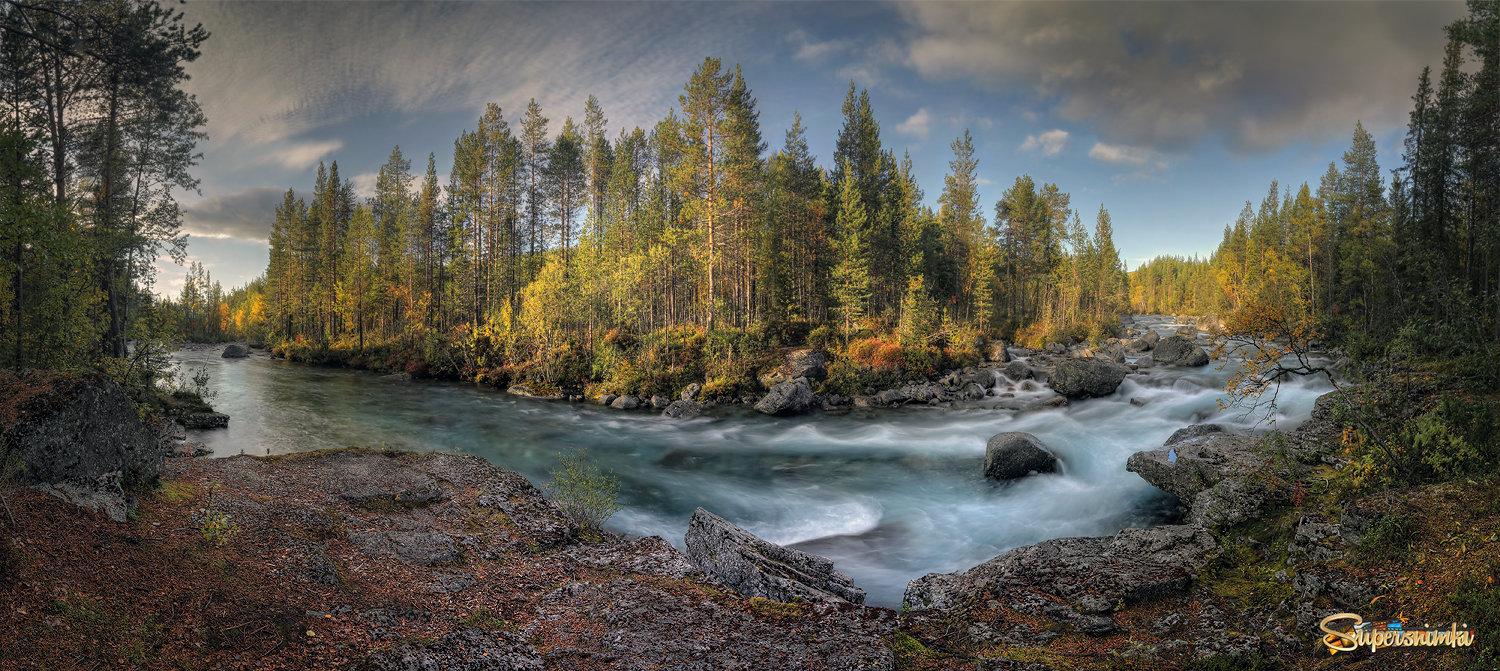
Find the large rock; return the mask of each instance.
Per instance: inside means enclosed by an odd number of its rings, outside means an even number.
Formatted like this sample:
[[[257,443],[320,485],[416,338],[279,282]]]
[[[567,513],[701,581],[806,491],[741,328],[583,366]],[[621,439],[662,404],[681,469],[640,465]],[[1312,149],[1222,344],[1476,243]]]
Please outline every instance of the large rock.
[[[1134,453],[1127,461],[1127,470],[1136,473],[1154,486],[1177,496],[1187,510],[1186,520],[1191,523],[1213,526],[1231,524],[1251,518],[1259,511],[1267,495],[1265,488],[1253,475],[1263,470],[1266,459],[1255,451],[1259,438],[1225,433],[1209,433],[1177,439],[1162,449]]]
[[[692,400],[679,400],[671,403],[666,407],[662,414],[666,417],[677,419],[688,419],[699,416],[704,409],[704,405]]]
[[[1004,370],[1005,376],[1014,381],[1018,382],[1022,380],[1031,379],[1034,375],[1033,369],[1024,362],[1017,360],[1012,360],[1006,366]]]
[[[775,416],[786,416],[806,412],[813,403],[814,397],[807,379],[799,377],[776,384],[754,407],[759,412]]]
[[[1204,366],[1210,362],[1206,353],[1191,339],[1178,335],[1164,338],[1155,346],[1153,356],[1156,364],[1190,367]]]
[[[984,475],[992,479],[1007,480],[1022,477],[1034,472],[1039,473],[1055,472],[1057,465],[1057,459],[1034,435],[1022,432],[1003,432],[991,437],[987,443],[984,465]]]
[[[1196,570],[1209,562],[1218,544],[1202,527],[1185,525],[1124,530],[1112,537],[1062,538],[1014,549],[960,574],[930,574],[909,582],[904,595],[904,606],[912,610],[948,610],[968,603],[986,591],[997,595],[1001,605],[1029,615],[1044,615],[1053,619],[1077,620],[1086,612],[1112,609],[1118,603],[1130,605],[1186,592]],[[1059,599],[1080,605],[1059,611],[1043,607]]]
[[[829,362],[828,356],[823,352],[809,348],[794,349],[787,353],[782,364],[776,368],[760,376],[760,381],[765,388],[770,389],[780,383],[798,378],[806,378],[810,380],[820,380],[826,378],[826,367]]]
[[[1128,368],[1111,361],[1094,358],[1088,359],[1071,359],[1059,363],[1051,380],[1051,387],[1059,393],[1070,398],[1082,398],[1107,396],[1114,393],[1128,373]]]
[[[249,356],[250,350],[246,345],[236,343],[227,345],[221,353],[221,358],[244,358]]]
[[[638,409],[641,405],[640,399],[634,396],[621,396],[616,398],[609,404],[611,408],[622,410],[633,410]]]
[[[229,418],[226,414],[208,411],[192,412],[183,414],[178,420],[185,428],[199,430],[222,428],[227,428]]]
[[[756,596],[787,603],[802,601],[864,603],[865,591],[853,585],[848,576],[834,569],[832,560],[768,542],[699,507],[691,519],[685,539],[689,560],[707,575],[750,597]]]
[[[20,459],[23,469],[18,476],[20,485],[32,485],[75,504],[99,509],[121,522],[135,503],[127,490],[155,480],[168,452],[157,431],[143,424],[135,405],[116,382],[104,375],[37,371],[24,375],[0,372],[0,445]]]
[[[1157,345],[1160,339],[1160,335],[1154,330],[1148,329],[1140,336],[1139,341],[1145,345],[1149,349]]]
[[[439,564],[451,564],[463,559],[455,540],[451,535],[440,533],[389,531],[377,532],[362,532],[350,530],[347,534],[350,543],[370,553],[389,555],[411,563],[429,566]]]

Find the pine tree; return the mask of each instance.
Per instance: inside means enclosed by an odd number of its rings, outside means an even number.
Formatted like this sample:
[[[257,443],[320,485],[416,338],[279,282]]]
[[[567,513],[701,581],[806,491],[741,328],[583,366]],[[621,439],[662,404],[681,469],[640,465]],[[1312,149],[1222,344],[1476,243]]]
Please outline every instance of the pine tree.
[[[845,179],[841,189],[835,221],[836,239],[834,250],[836,260],[832,274],[832,289],[841,328],[847,339],[865,316],[871,293],[871,282],[868,259],[869,251],[866,238],[867,216],[855,180]]]

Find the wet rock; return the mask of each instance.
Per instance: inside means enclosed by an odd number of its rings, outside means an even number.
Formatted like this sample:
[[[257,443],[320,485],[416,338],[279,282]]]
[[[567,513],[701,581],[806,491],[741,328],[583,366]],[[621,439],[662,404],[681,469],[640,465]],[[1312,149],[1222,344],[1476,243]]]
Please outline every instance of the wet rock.
[[[1100,359],[1070,359],[1059,364],[1051,380],[1051,387],[1060,394],[1072,398],[1082,398],[1107,396],[1114,393],[1128,373],[1128,369],[1116,363]]]
[[[707,575],[725,584],[746,596],[758,596],[781,602],[810,601],[864,603],[865,591],[853,585],[848,576],[834,569],[832,560],[767,542],[712,513],[698,507],[691,520],[685,539],[689,560]]]
[[[370,553],[390,555],[409,562],[424,565],[446,564],[458,562],[462,558],[455,539],[448,534],[436,533],[390,531],[380,532],[361,532],[350,530],[347,535],[350,543]]]
[[[610,407],[620,410],[634,410],[639,408],[641,404],[640,399],[634,396],[621,396],[616,398],[610,403]]]
[[[1229,524],[1252,517],[1264,502],[1266,495],[1265,487],[1247,477],[1260,470],[1264,460],[1255,451],[1258,441],[1256,437],[1221,433],[1208,434],[1181,439],[1164,449],[1138,452],[1128,458],[1126,468],[1158,488],[1178,496],[1188,510],[1187,521],[1210,525]]]
[[[662,414],[666,417],[677,419],[688,419],[699,416],[703,412],[704,406],[692,400],[680,400],[672,402],[668,405]]]
[[[1021,432],[1003,432],[991,437],[986,444],[986,454],[984,464],[984,475],[989,478],[999,480],[1007,480],[1026,476],[1031,473],[1050,473],[1056,471],[1057,459],[1043,443],[1032,434]]]
[[[908,401],[908,397],[902,390],[884,390],[875,394],[875,401],[882,406],[900,405]]]
[[[1148,369],[1154,367],[1155,363],[1154,357],[1150,353],[1137,359],[1136,364],[1139,369]]]
[[[1183,441],[1216,433],[1234,433],[1221,424],[1196,424],[1176,430],[1163,444],[1164,448]]]
[[[980,400],[986,397],[986,389],[975,382],[968,382],[959,390],[958,395],[959,400],[970,401]]]
[[[696,401],[701,392],[702,386],[701,384],[695,382],[688,385],[680,392],[679,400],[692,401]]]
[[[216,412],[207,411],[186,413],[177,420],[187,429],[202,430],[220,428],[227,428],[229,417],[225,414]]]
[[[250,356],[250,350],[246,345],[236,343],[225,346],[221,354],[221,358],[244,358]]]
[[[782,382],[776,385],[755,405],[755,409],[762,413],[775,416],[787,416],[806,412],[812,404],[814,399],[813,394],[807,379],[799,377],[795,379]]]
[[[1156,346],[1153,353],[1155,364],[1168,365],[1187,367],[1197,367],[1206,365],[1210,362],[1207,354],[1191,338],[1178,335],[1163,339]]]
[[[1031,379],[1033,376],[1033,370],[1024,362],[1016,360],[1008,363],[1004,370],[1005,375],[1013,381],[1019,381]]]
[[[616,395],[611,393],[607,393],[600,396],[597,401],[600,406],[609,406],[619,397]]]
[[[665,396],[657,395],[653,395],[650,402],[653,408],[658,409],[665,409],[673,402]]]
[[[1133,406],[1137,407],[1141,407],[1146,406],[1148,402],[1146,398],[1140,397],[1135,397],[1130,399],[1129,403]]]
[[[470,627],[461,627],[435,640],[425,639],[413,639],[391,648],[376,651],[365,658],[355,668],[359,671],[435,671],[439,669],[454,671],[519,671],[544,668],[544,662],[534,649],[515,633]]]
[[[1044,348],[1046,352],[1056,355],[1061,355],[1066,353],[1068,349],[1063,343],[1054,341],[1046,344]]]

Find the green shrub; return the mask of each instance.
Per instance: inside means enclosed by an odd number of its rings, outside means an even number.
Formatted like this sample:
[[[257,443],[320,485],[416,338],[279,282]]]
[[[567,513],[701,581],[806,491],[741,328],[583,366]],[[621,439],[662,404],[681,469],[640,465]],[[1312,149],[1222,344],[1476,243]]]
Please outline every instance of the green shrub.
[[[545,486],[545,491],[566,517],[575,523],[586,536],[597,536],[605,521],[621,508],[618,499],[619,481],[612,473],[601,472],[597,465],[581,452],[576,450],[561,455],[561,468],[551,471],[551,481]]]

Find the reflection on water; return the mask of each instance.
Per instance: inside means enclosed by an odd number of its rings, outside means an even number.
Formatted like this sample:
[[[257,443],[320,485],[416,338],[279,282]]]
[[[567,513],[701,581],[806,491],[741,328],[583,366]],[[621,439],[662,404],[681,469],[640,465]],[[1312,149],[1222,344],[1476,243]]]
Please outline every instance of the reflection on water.
[[[1128,378],[1113,396],[1040,411],[1006,409],[1053,395],[1045,389],[1027,392],[1003,379],[994,393],[1016,393],[1017,399],[993,397],[970,408],[944,409],[924,407],[820,413],[796,418],[770,418],[738,408],[717,409],[713,416],[683,421],[592,406],[517,398],[492,389],[455,383],[407,382],[366,372],[316,367],[265,358],[221,359],[217,349],[179,351],[184,367],[209,369],[215,408],[232,416],[229,429],[194,433],[219,456],[272,454],[353,445],[473,453],[543,484],[562,450],[579,447],[620,478],[624,509],[610,520],[609,528],[637,534],[659,534],[679,547],[694,507],[703,506],[769,540],[828,556],[870,594],[870,604],[898,607],[906,582],[927,573],[963,570],[1011,548],[1057,537],[1103,534],[1160,521],[1171,504],[1166,496],[1123,468],[1130,453],[1159,446],[1177,427],[1208,420],[1248,427],[1255,419],[1216,410],[1227,370],[1158,368]],[[1062,458],[1063,472],[1001,484],[981,477],[985,440],[1001,430],[1033,432]],[[1288,429],[1306,418],[1314,397],[1330,389],[1323,380],[1294,380],[1282,389],[1277,426]],[[1174,326],[1158,318],[1151,325],[1169,335]]]

